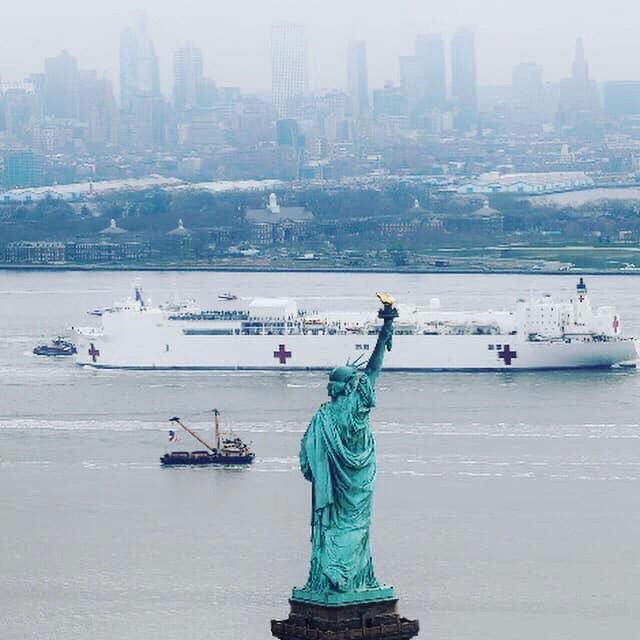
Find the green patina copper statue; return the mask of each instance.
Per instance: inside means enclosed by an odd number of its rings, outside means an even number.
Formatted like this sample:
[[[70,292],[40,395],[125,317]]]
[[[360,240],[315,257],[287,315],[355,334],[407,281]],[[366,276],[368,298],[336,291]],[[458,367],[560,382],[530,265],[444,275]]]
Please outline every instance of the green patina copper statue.
[[[369,424],[369,412],[375,405],[375,383],[381,371],[385,350],[392,350],[393,320],[399,315],[389,294],[377,294],[384,306],[378,314],[384,321],[379,333],[377,343],[363,372],[356,365],[339,366],[331,372],[327,390],[331,400],[323,404],[313,417],[301,443],[300,463],[303,476],[312,483],[312,500],[311,533],[312,551],[309,576],[304,589],[293,589],[293,599],[326,604],[342,604],[395,598],[393,588],[380,585],[375,577],[369,539],[374,484],[376,476],[376,453],[375,440]]]

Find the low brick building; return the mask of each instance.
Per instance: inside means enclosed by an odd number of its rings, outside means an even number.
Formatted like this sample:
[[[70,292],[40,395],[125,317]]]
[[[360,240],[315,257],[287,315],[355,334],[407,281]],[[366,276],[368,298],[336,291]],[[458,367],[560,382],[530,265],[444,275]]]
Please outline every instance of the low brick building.
[[[314,220],[313,213],[301,206],[287,207],[282,207],[278,204],[276,194],[270,194],[269,203],[264,209],[247,209],[245,216],[245,221],[251,228],[252,241],[260,245],[281,244],[303,240],[309,233]]]

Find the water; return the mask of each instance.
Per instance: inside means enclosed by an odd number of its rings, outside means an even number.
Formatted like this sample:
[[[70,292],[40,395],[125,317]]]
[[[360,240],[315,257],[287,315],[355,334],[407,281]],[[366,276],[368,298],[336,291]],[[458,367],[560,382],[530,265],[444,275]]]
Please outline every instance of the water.
[[[84,370],[69,362],[29,357],[32,346],[74,324],[90,324],[86,310],[126,296],[137,274],[0,273],[0,615],[2,640],[51,638],[56,640],[170,638],[267,640],[271,617],[286,617],[289,588],[305,580],[308,554],[309,487],[297,469],[298,444],[309,418],[324,397],[324,374],[125,372]],[[421,619],[421,637],[458,640],[634,638],[640,625],[640,379],[634,370],[485,374],[382,374],[373,425],[378,440],[379,470],[373,538],[377,577],[396,586],[404,615]],[[389,289],[399,297],[425,303],[436,295],[447,308],[501,308],[530,291],[567,292],[575,286],[575,277],[146,273],[140,277],[147,293],[159,301],[179,292],[209,302],[220,292],[306,295],[309,307],[366,307],[374,290]],[[167,442],[168,417],[177,414],[198,428],[209,429],[211,407],[221,408],[225,423],[253,442],[259,458],[251,469],[162,469],[157,461]],[[634,277],[589,277],[593,301],[621,308],[626,331],[640,336],[640,281]]]

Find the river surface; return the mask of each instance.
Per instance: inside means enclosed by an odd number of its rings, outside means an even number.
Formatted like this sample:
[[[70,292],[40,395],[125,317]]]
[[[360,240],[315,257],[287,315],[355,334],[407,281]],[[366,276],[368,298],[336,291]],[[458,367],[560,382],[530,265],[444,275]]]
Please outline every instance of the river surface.
[[[118,372],[83,369],[70,362],[29,356],[34,344],[92,320],[85,311],[124,298],[138,278],[156,302],[179,295],[211,304],[217,293],[231,291],[239,295],[293,295],[309,308],[370,308],[374,290],[390,290],[402,301],[424,303],[439,296],[443,308],[507,308],[528,292],[570,293],[575,285],[574,276],[173,273],[0,273],[0,639],[5,640],[133,640],[185,638],[192,640],[267,640],[270,618],[286,618],[290,588],[305,582],[308,561],[310,488],[298,470],[298,444],[311,415],[325,398],[325,373]],[[634,369],[580,372],[383,374],[378,383],[378,406],[371,417],[378,444],[379,466],[372,540],[378,579],[396,586],[403,616],[421,619],[421,637],[442,640],[589,640],[638,638],[640,631],[640,376]],[[258,458],[251,469],[162,469],[157,461],[167,445],[168,418],[176,414],[198,429],[209,430],[211,408],[219,407],[225,424],[253,443]],[[627,334],[640,335],[640,278],[595,275],[586,279],[594,303],[618,305]],[[178,444],[191,448],[186,433]]]

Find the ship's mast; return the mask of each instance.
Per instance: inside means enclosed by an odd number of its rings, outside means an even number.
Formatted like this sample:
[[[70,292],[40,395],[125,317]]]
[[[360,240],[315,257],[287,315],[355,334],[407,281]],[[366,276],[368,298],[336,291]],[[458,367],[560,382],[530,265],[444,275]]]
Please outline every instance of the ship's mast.
[[[213,410],[214,415],[215,431],[215,436],[216,448],[219,452],[220,448],[220,440],[219,417],[219,411],[216,409]]]
[[[591,309],[588,297],[587,287],[582,277],[581,276],[576,287],[576,296],[574,304],[574,324],[580,326],[584,326],[590,318],[591,313]]]

